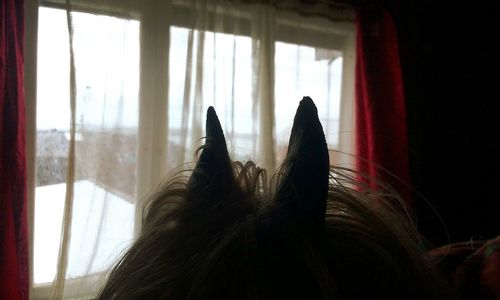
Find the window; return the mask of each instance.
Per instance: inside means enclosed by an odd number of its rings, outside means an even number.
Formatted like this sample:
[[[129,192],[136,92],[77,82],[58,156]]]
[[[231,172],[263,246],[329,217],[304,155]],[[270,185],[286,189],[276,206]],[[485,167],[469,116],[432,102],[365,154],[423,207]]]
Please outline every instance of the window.
[[[275,160],[279,163],[284,158],[294,114],[299,100],[307,95],[315,100],[332,154],[331,161],[338,164],[350,163],[350,157],[334,155],[333,150],[352,152],[354,42],[352,25],[345,24],[331,31],[320,19],[298,29],[282,18],[276,20],[276,35],[272,36],[274,112],[272,132],[260,132],[255,123],[255,45],[258,41],[249,28],[250,21],[238,13],[234,16],[243,26],[234,32],[228,32],[227,28],[214,26],[195,30],[179,16],[186,12],[186,6],[173,5],[172,21],[166,28],[144,24],[139,17],[130,19],[105,13],[77,12],[73,13],[77,96],[75,122],[76,164],[72,223],[67,276],[72,279],[98,275],[130,244],[140,221],[140,199],[143,194],[144,170],[147,164],[158,165],[160,177],[183,161],[191,160],[202,131],[204,113],[209,105],[214,105],[221,120],[232,157],[238,160],[259,159],[258,136],[264,134],[274,137]],[[38,27],[36,143],[36,187],[34,197],[34,226],[33,281],[35,298],[45,297],[41,291],[51,283],[56,273],[65,195],[68,147],[70,134],[69,81],[69,52],[66,13],[63,9],[43,7],[39,9]],[[167,90],[153,96],[150,86],[167,85]],[[166,39],[149,39],[150,34],[166,36],[167,47],[155,43]],[[139,101],[149,95],[159,101]],[[167,62],[168,70],[158,71],[163,62]],[[147,54],[154,53],[150,61],[141,61]],[[193,40],[204,44],[194,48]],[[202,111],[202,115],[185,111]],[[187,73],[187,67],[196,70]]]

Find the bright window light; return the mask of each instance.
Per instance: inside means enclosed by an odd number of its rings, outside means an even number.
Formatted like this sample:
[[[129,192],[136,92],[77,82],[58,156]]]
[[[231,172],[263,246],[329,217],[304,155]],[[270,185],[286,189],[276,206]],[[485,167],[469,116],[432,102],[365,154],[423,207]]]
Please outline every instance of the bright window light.
[[[72,241],[69,251],[68,276],[75,277],[89,275],[103,270],[132,240],[134,212],[134,177],[120,178],[105,177],[107,171],[119,171],[116,166],[125,167],[135,173],[135,140],[138,117],[139,22],[83,13],[74,13],[75,30],[79,30],[75,40],[76,64],[78,69],[76,121],[77,125],[75,140],[78,148],[78,159],[92,156],[95,146],[100,146],[99,151],[111,153],[109,158],[97,162],[104,173],[102,177],[95,176],[95,164],[79,164],[74,187],[73,218],[71,231]],[[37,121],[37,164],[34,224],[34,285],[53,282],[56,272],[64,207],[70,118],[69,91],[69,50],[66,14],[64,10],[41,7],[39,11],[38,38]],[[126,140],[129,146],[112,150],[102,147],[116,140]],[[113,213],[113,217],[101,218],[105,214]],[[87,262],[83,268],[78,264],[82,261]],[[91,244],[84,241],[96,241]]]
[[[77,167],[74,188],[74,201],[67,277],[73,278],[95,274],[108,267],[132,241],[134,228],[135,200],[137,196],[137,151],[139,147],[138,128],[149,120],[139,120],[140,48],[140,21],[101,15],[73,12],[75,36],[74,41],[77,93],[75,141],[77,145]],[[54,279],[56,272],[66,189],[66,177],[70,122],[69,79],[70,69],[69,40],[65,10],[40,7],[38,29],[36,177],[34,220],[34,285],[50,284]],[[253,51],[256,41],[247,36],[208,31],[202,32],[179,26],[169,26],[169,51],[168,106],[168,147],[181,145],[182,112],[184,108],[188,39],[190,34],[204,35],[203,53],[193,53],[193,57],[203,59],[202,73],[190,81],[202,79],[201,92],[203,110],[214,104],[224,129],[232,157],[237,160],[255,159],[258,133],[253,114],[254,79]],[[341,101],[344,73],[351,65],[349,55],[337,49],[327,49],[278,41],[274,42],[274,129],[276,148],[276,160],[279,164],[285,157],[293,118],[302,96],[310,96],[316,103],[330,150],[338,149],[340,142]],[[194,95],[194,84],[188,92]],[[188,120],[189,131],[193,120]]]

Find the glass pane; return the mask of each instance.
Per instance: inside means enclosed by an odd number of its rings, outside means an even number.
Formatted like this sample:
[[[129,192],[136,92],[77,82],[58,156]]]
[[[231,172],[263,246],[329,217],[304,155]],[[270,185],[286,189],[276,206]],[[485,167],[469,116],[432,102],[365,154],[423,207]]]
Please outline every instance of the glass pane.
[[[342,66],[342,52],[335,50],[325,49],[280,42],[275,42],[275,118],[277,146],[277,161],[281,163],[286,154],[290,134],[294,116],[300,100],[305,96],[311,97],[317,106],[320,120],[323,126],[329,150],[338,149],[340,107]]]
[[[252,77],[252,41],[250,37],[217,32],[192,30],[185,28],[172,26],[170,30],[169,111],[169,153],[186,152],[185,159],[189,160],[193,158],[193,148],[188,148],[194,145],[200,145],[199,141],[191,140],[192,126],[197,120],[203,131],[206,109],[210,106],[214,106],[221,121],[232,157],[238,160],[250,159],[255,153],[256,140],[252,135],[252,90],[253,86]],[[182,122],[182,112],[184,101],[189,101],[189,111],[192,112],[197,104],[201,109],[201,116],[189,113],[184,121],[188,129],[187,140],[184,145],[181,134]],[[171,154],[169,162],[171,168],[177,167],[182,160]],[[190,37],[193,44],[192,56],[188,57]],[[197,97],[195,89],[201,86],[201,97]],[[200,49],[204,49],[202,55],[196,52]],[[201,77],[197,72],[202,69]],[[203,43],[202,47],[197,43]],[[187,65],[191,66],[188,71]]]
[[[68,266],[68,277],[76,277],[100,271],[111,262],[110,258],[124,248],[132,238],[135,191],[136,147],[138,115],[139,49],[139,22],[106,16],[83,13],[73,13],[75,35],[74,40],[77,91],[76,106],[76,165],[74,191],[73,216]],[[37,102],[37,168],[35,197],[34,284],[51,282],[55,276],[66,187],[66,178],[70,117],[69,88],[69,52],[66,13],[62,10],[41,7],[39,11]]]

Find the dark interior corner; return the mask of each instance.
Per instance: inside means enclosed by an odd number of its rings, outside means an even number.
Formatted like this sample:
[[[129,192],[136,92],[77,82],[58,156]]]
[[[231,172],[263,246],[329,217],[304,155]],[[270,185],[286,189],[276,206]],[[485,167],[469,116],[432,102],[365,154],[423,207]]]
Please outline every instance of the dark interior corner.
[[[500,99],[498,89],[500,85],[499,28],[500,12],[488,3],[454,2],[450,6],[434,1],[393,1],[385,3],[397,27],[407,106],[411,181],[415,189],[414,200],[419,228],[433,243],[440,244],[450,242],[439,219],[426,202],[436,209],[446,226],[452,242],[474,239],[492,238],[500,232],[500,195],[498,190],[500,179],[500,121],[496,103]]]

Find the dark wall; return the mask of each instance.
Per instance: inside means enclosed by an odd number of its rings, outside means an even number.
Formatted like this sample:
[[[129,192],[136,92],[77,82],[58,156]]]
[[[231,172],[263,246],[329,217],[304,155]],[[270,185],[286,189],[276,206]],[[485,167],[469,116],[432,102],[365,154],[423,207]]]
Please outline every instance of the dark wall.
[[[448,242],[440,221],[425,202],[429,202],[436,209],[446,225],[452,241],[461,241],[473,238],[489,238],[500,234],[500,105],[500,41],[499,10],[481,1],[454,4],[446,6],[435,1],[430,2],[421,1],[417,3],[391,4],[388,8],[397,26],[408,111],[411,175],[414,186],[421,196],[414,194],[420,230],[434,242],[440,244]]]

